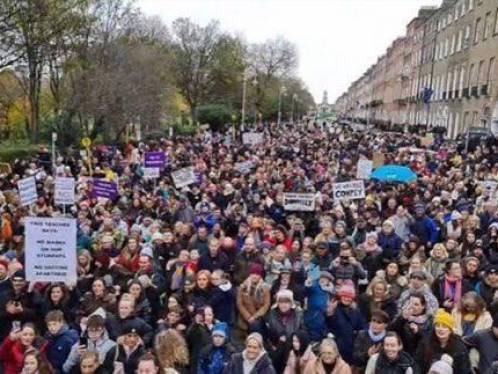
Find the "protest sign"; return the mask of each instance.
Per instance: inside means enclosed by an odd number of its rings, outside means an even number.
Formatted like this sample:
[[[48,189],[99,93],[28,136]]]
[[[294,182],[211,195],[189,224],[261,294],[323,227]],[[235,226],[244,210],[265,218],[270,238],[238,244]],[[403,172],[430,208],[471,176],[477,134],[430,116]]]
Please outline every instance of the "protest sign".
[[[485,196],[490,197],[495,197],[496,195],[498,184],[496,181],[493,181],[490,180],[486,181],[480,181],[479,184],[484,190],[484,192]]]
[[[163,152],[146,152],[144,156],[144,166],[147,168],[157,168],[161,169],[164,168],[166,161],[166,154]]]
[[[284,193],[284,209],[290,211],[314,211],[315,207],[315,195],[312,193]]]
[[[373,154],[373,168],[377,168],[383,165],[385,161],[385,155],[382,153],[378,153],[378,152]]]
[[[235,163],[234,165],[234,169],[240,173],[244,175],[249,174],[252,169],[255,166],[253,162],[251,161],[245,161],[243,162]]]
[[[365,188],[363,180],[357,180],[355,181],[336,183],[333,184],[333,200],[344,200],[361,199],[365,198]]]
[[[160,168],[156,167],[146,167],[142,170],[144,171],[143,175],[144,179],[150,179],[159,178],[160,176]]]
[[[197,178],[195,174],[194,169],[193,167],[187,167],[175,171],[171,173],[176,188],[182,188],[196,182]]]
[[[357,178],[360,179],[369,179],[372,173],[373,168],[373,164],[372,160],[360,159],[357,164]]]
[[[424,137],[420,138],[420,142],[421,146],[429,146],[433,145],[434,141],[434,138],[426,136],[427,137]]]
[[[38,197],[36,185],[35,177],[28,177],[18,181],[17,186],[18,186],[21,203],[21,205],[26,206],[35,203]]]
[[[26,220],[26,233],[25,262],[26,280],[34,282],[76,282],[77,278],[76,265],[76,219],[36,217],[28,217]]]
[[[75,179],[71,177],[65,178],[67,177],[57,177],[55,180],[55,187],[54,198],[55,204],[60,205],[70,205],[74,204],[75,198]]]
[[[106,181],[105,179],[93,179],[93,187],[92,191],[95,198],[104,198],[112,200],[116,199],[118,195],[117,183],[113,182]]]
[[[264,139],[263,138],[263,133],[261,132],[247,132],[242,134],[242,138],[243,144],[254,145],[256,145],[262,143]]]

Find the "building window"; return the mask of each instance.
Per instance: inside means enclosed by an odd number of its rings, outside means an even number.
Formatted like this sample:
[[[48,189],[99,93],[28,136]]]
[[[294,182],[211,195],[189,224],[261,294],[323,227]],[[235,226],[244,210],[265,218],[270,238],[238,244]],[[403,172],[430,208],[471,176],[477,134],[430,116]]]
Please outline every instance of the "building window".
[[[457,4],[455,7],[455,12],[454,17],[455,21],[458,19],[459,15],[459,10],[460,6]]]
[[[470,123],[469,122],[470,114],[467,110],[464,114],[463,124],[464,128],[465,128],[469,127]]]
[[[456,34],[453,34],[451,44],[450,50],[450,54],[453,55],[455,51],[456,39]]]
[[[484,31],[483,40],[485,40],[490,36],[491,30],[491,12],[489,12],[485,15],[484,26]]]
[[[463,48],[465,49],[469,47],[470,35],[471,30],[470,29],[470,25],[467,25],[465,29],[465,35],[464,39]]]
[[[479,62],[477,76],[477,82],[476,86],[478,86],[484,83],[484,75],[483,77],[484,71],[484,60],[483,60]]]
[[[473,85],[473,80],[474,76],[475,66],[474,64],[471,64],[469,69],[468,82],[468,86],[470,89]]]
[[[474,40],[474,44],[475,42],[477,44],[481,38],[481,17],[477,18],[475,26]]]
[[[466,11],[466,4],[465,0],[464,0],[461,5],[461,16],[464,16]]]
[[[454,91],[454,95],[455,99],[457,97],[456,93],[458,89],[459,70],[458,67],[455,67],[453,74],[453,85],[452,90]]]
[[[478,112],[476,111],[474,111],[472,117],[472,121],[471,125],[473,126],[477,126],[478,124]]]
[[[469,0],[468,3],[468,9],[469,11],[473,10],[474,6],[474,0]]]
[[[462,95],[463,95],[464,84],[465,78],[465,67],[463,66],[461,67],[460,76],[460,87],[459,89]]]
[[[459,114],[458,112],[455,113],[454,124],[454,130],[452,138],[455,138],[460,131]]]
[[[487,81],[487,87],[488,95],[490,91],[495,85],[495,78],[496,61],[495,57],[492,57],[489,62],[489,66],[487,76],[486,83]]]
[[[462,46],[463,34],[463,30],[459,30],[458,35],[457,43],[456,47],[456,51],[458,52],[461,51]]]
[[[497,34],[498,34],[498,9],[497,7],[495,18],[495,22],[494,33]]]
[[[448,55],[449,51],[449,40],[447,37],[445,40],[444,55],[445,59]]]

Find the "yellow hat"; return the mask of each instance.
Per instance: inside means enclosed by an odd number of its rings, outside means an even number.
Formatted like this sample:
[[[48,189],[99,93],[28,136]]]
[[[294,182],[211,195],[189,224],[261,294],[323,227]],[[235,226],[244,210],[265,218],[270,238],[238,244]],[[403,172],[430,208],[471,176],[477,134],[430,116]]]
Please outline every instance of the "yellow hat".
[[[450,314],[443,309],[439,309],[436,314],[434,320],[434,325],[440,324],[447,327],[453,332],[455,328],[455,323],[454,319],[451,314]]]

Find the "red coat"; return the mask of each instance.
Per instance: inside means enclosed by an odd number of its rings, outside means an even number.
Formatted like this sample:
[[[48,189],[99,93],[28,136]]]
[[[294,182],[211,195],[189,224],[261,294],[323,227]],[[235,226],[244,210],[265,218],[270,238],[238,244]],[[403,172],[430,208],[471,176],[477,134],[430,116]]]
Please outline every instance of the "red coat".
[[[21,373],[23,366],[24,352],[25,354],[26,348],[21,343],[20,341],[14,341],[9,338],[11,337],[6,337],[3,343],[0,347],[0,361],[2,361],[4,365],[4,374],[17,374]],[[45,344],[41,348],[42,354],[45,349]]]

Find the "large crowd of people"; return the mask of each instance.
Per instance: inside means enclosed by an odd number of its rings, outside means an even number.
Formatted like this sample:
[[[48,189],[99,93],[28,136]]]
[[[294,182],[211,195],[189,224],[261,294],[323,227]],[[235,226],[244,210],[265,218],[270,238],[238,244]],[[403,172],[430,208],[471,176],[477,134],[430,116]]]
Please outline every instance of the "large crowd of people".
[[[495,183],[498,179],[498,141],[492,138],[467,150],[439,137],[423,146],[418,135],[374,131],[356,132],[334,125],[322,127],[282,126],[271,124],[253,129],[264,134],[263,141],[247,145],[230,134],[203,132],[191,137],[176,137],[144,142],[130,141],[123,147],[98,145],[88,153],[68,149],[51,161],[45,150],[40,157],[12,162],[12,169],[0,176],[0,372],[7,374],[158,374],[274,374],[424,373],[439,374],[498,373],[498,203]],[[77,283],[27,282],[25,271],[25,219],[30,216],[75,218],[77,223]],[[357,179],[357,160],[382,159],[384,164],[408,165],[419,177],[413,183],[387,183],[365,178],[365,198],[346,200],[333,199],[333,184]],[[54,179],[62,176],[76,179],[76,200],[73,206],[61,206],[54,203]],[[285,210],[284,192],[314,194],[314,211]],[[151,151],[166,153],[166,164],[156,179],[144,178],[144,154]],[[21,206],[17,182],[27,176],[35,176],[38,198],[32,206]],[[118,183],[118,194],[112,199],[97,198],[91,189],[97,177]],[[196,182],[177,189],[170,173],[186,166],[194,166]]]

